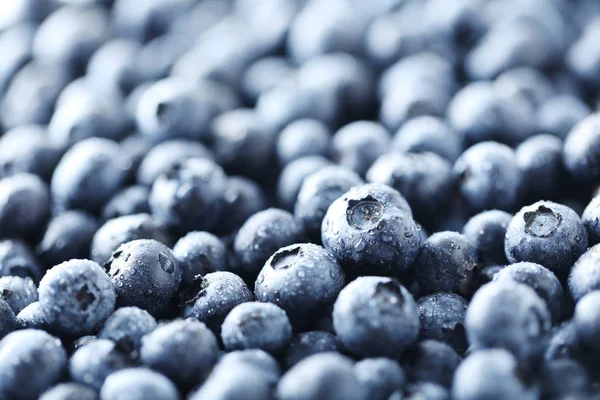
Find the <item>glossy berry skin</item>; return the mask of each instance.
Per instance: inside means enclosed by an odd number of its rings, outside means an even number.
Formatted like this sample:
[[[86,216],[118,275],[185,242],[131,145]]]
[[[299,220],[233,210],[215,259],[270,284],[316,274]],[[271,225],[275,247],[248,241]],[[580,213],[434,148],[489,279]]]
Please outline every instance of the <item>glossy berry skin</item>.
[[[332,305],[345,284],[345,274],[335,258],[322,247],[312,244],[296,244],[279,249],[271,256],[257,277],[254,290],[255,297],[259,301],[273,303],[285,310],[292,323],[295,327],[306,326],[316,319]]]
[[[134,365],[133,360],[116,344],[109,340],[101,339],[97,339],[77,349],[71,357],[69,361],[69,370],[71,379],[78,383],[87,385],[97,390],[99,390],[107,377],[117,371]]]
[[[472,216],[462,229],[462,233],[473,245],[477,252],[478,260],[483,263],[506,263],[506,257],[504,251],[504,239],[507,227],[513,216],[505,211],[497,210],[488,210]]]
[[[179,240],[173,248],[173,254],[180,264],[182,271],[182,285],[186,287],[191,286],[195,278],[199,275],[203,276],[211,272],[220,271],[225,270],[227,265],[227,251],[225,245],[219,238],[207,232],[190,232]]]
[[[239,265],[234,272],[239,272],[240,276],[254,279],[258,274],[270,256],[282,247],[303,241],[304,235],[302,228],[294,219],[292,214],[283,210],[274,208],[270,208],[259,212],[250,217],[242,226],[236,235],[233,246],[233,249],[239,260]]]
[[[34,174],[22,173],[0,179],[0,237],[4,238],[25,239],[32,239],[39,235],[39,230],[46,222],[50,214],[50,194],[47,184]]]
[[[397,191],[386,185],[374,183],[352,188],[332,203],[323,220],[321,233],[323,245],[338,261],[349,276],[379,274],[396,276],[406,272],[417,256],[420,249],[420,238],[417,226],[406,201]]]
[[[445,231],[433,234],[424,243],[415,265],[415,273],[421,289],[426,293],[433,293],[441,291],[449,291],[465,295],[469,292],[469,287],[472,280],[473,271],[477,266],[477,252],[468,239],[464,236],[455,232]]]
[[[523,195],[523,175],[516,163],[514,151],[507,146],[494,142],[481,142],[467,149],[459,158],[454,165],[453,172],[457,180],[458,190],[462,198],[473,211],[477,212],[489,209],[497,209],[507,211],[512,210],[519,206]]]
[[[278,381],[282,373],[279,363],[271,354],[259,349],[250,349],[246,350],[236,350],[223,354],[213,370],[214,375],[223,371],[226,375],[229,370],[229,367],[238,366],[242,366],[247,367],[261,373],[267,381],[274,384]]]
[[[103,400],[179,400],[180,396],[176,386],[167,378],[163,375],[145,368],[138,367],[136,368],[128,368],[117,372],[107,377],[100,391],[100,398]]]
[[[195,281],[190,289],[191,298],[185,302],[184,317],[193,317],[205,323],[214,331],[219,332],[222,323],[225,318],[233,308],[242,303],[253,301],[253,295],[244,282],[238,275],[225,271],[217,271],[205,275]]]
[[[123,189],[117,193],[106,203],[101,212],[101,216],[104,221],[124,216],[145,213],[150,213],[150,208],[148,203],[149,189],[140,185],[135,186],[131,186]]]
[[[330,151],[330,138],[331,134],[327,126],[320,121],[312,119],[301,119],[291,123],[281,131],[276,143],[276,154],[280,164],[284,166],[294,160],[302,157],[315,155],[327,157]]]
[[[370,167],[366,175],[367,181],[386,184],[398,190],[406,199],[411,207],[416,219],[424,223],[433,219],[444,210],[451,197],[454,185],[454,177],[452,173],[452,165],[446,160],[434,153],[425,152],[423,153],[390,153],[382,155]]]
[[[577,97],[567,94],[551,96],[549,99],[540,105],[536,112],[536,126],[538,131],[543,132],[547,132],[560,138],[565,139],[570,131],[577,123],[581,121],[591,113],[590,108],[582,101]]]
[[[145,310],[154,315],[158,314],[166,308],[177,292],[181,281],[181,269],[170,249],[161,243],[151,239],[140,239],[125,243],[118,248],[103,266],[110,279],[118,296],[117,300],[119,306],[135,306]]]
[[[98,398],[97,392],[93,389],[87,386],[81,384],[69,382],[70,383],[61,383],[44,392],[40,397],[39,400],[67,400],[71,399],[88,400],[97,400]]]
[[[396,132],[392,144],[392,148],[400,152],[417,153],[431,152],[437,154],[451,163],[455,162],[462,152],[463,148],[463,141],[462,137],[449,127],[442,119],[431,116],[421,116],[409,120]]]
[[[224,206],[224,195],[227,183],[226,175],[220,166],[208,160],[200,158],[192,158],[175,165],[166,173],[157,178],[152,187],[149,200],[150,207],[154,216],[172,229],[184,233],[193,230],[209,230],[217,223],[220,213]]]
[[[600,302],[600,291],[593,291],[580,298],[576,305],[573,317],[573,321],[578,337],[586,344],[596,351],[600,348],[600,343],[598,343],[598,335],[600,331],[600,315],[598,311],[598,305]]]
[[[361,357],[376,357],[380,356],[393,358],[397,357],[417,340],[419,332],[419,319],[416,304],[411,294],[394,278],[376,277],[359,277],[347,285],[340,293],[335,303],[333,313],[333,322],[335,331],[344,347],[354,354]]]
[[[568,279],[568,285],[571,296],[575,301],[577,301],[587,294],[595,290],[600,290],[600,245],[595,245],[587,250],[574,264],[570,272]]]
[[[380,357],[382,358],[369,358],[361,360],[354,365],[354,370],[360,384],[366,391],[366,398],[376,400],[388,400],[392,394],[397,390],[401,390],[405,383],[406,379],[404,370],[397,362],[392,359]]]
[[[589,244],[592,245],[596,244],[600,242],[600,196],[595,196],[586,207],[581,217],[582,222],[586,229],[588,236]]]
[[[540,199],[551,198],[560,193],[560,188],[565,176],[565,172],[562,159],[562,152],[563,144],[561,140],[553,135],[545,134],[541,134],[530,137],[518,146],[515,153],[516,157],[516,163],[523,172],[524,184],[527,192],[526,197],[532,199]]]
[[[451,386],[453,377],[456,369],[463,359],[447,344],[433,340],[425,340],[420,342],[408,352],[404,357],[404,365],[407,370],[407,374],[410,380],[414,382],[432,382],[448,388]]]
[[[123,307],[114,311],[106,320],[98,335],[99,339],[108,339],[117,343],[121,343],[132,346],[135,350],[139,348],[143,336],[150,333],[157,327],[157,323],[153,316],[146,311],[136,307]]]
[[[469,342],[475,349],[496,348],[502,348],[508,350],[517,358],[521,360],[534,360],[541,354],[548,339],[551,325],[551,316],[543,299],[539,297],[535,291],[525,284],[509,281],[494,281],[481,287],[475,294],[469,304],[465,318],[465,326]]]
[[[40,305],[46,318],[51,326],[67,334],[80,334],[92,333],[114,310],[116,299],[115,290],[107,276],[99,265],[89,260],[70,260],[54,267],[48,271],[40,283],[39,290]]]
[[[341,165],[353,170],[359,175],[364,176],[371,164],[378,158],[387,151],[390,143],[390,134],[384,127],[377,123],[368,121],[355,121],[343,127],[334,134],[332,141],[332,152],[333,158]]]
[[[285,361],[285,367],[288,369],[292,367],[304,359],[312,355],[325,352],[335,352],[339,350],[338,341],[333,333],[322,331],[309,331],[299,333],[293,337],[286,352]]]
[[[554,322],[559,321],[564,314],[567,308],[568,301],[565,296],[561,283],[554,273],[541,265],[528,262],[521,262],[506,266],[495,275],[494,280],[505,280],[514,281],[528,285],[545,301],[552,316]]]
[[[36,249],[36,253],[40,259],[47,267],[51,267],[72,259],[86,259],[89,255],[90,247],[93,237],[99,226],[95,218],[91,215],[85,212],[76,210],[71,210],[59,214],[50,220],[43,237]]]
[[[443,342],[449,344],[458,354],[463,354],[467,348],[467,340],[465,332],[464,323],[468,302],[463,298],[455,293],[447,292],[439,292],[422,297],[418,300],[417,305],[420,323],[420,339],[430,339]]]
[[[224,194],[224,205],[219,222],[214,229],[217,232],[225,235],[235,233],[243,224],[248,218],[267,207],[267,202],[265,194],[259,185],[250,179],[240,176],[231,176],[227,181],[227,187]]]
[[[563,153],[563,162],[565,167],[572,178],[580,181],[593,183],[598,181],[600,174],[600,165],[598,162],[598,154],[600,151],[600,115],[596,114],[591,114],[577,124],[572,128],[564,142]]]
[[[270,303],[251,302],[247,302],[234,307],[228,314],[223,323],[221,330],[221,336],[224,346],[228,351],[258,348],[267,352],[273,355],[281,354],[290,343],[292,336],[292,328],[289,320],[284,310]]]
[[[36,282],[38,282],[42,274],[42,267],[40,264],[35,258],[30,249],[26,244],[19,240],[2,240],[0,243],[0,276],[9,276],[30,277]]]
[[[38,295],[35,283],[29,278],[24,278],[12,276],[0,277],[0,299],[4,300],[10,307],[16,315],[28,305],[37,301],[38,299]]]
[[[507,351],[499,349],[492,349],[474,353],[465,359],[458,368],[453,380],[452,391],[452,398],[459,400],[492,399],[506,400],[513,399],[533,400],[538,398],[539,394],[538,389],[535,385],[531,386],[521,380],[518,374],[518,361]]]
[[[138,215],[125,216],[113,219],[106,222],[96,231],[92,240],[90,252],[91,259],[100,264],[104,264],[111,256],[114,251],[123,243],[139,239],[153,239],[165,244],[170,244],[171,240],[164,227],[157,219],[147,214],[136,214]]]
[[[41,330],[25,329],[8,334],[0,342],[0,396],[9,399],[22,400],[35,399],[44,391],[59,381],[67,362],[66,354],[61,344],[60,340]]]
[[[299,399],[314,400],[326,398],[332,400],[362,400],[366,394],[354,372],[352,361],[348,358],[337,353],[328,352],[314,355],[303,360],[291,369],[282,377],[277,386],[276,393],[277,398],[281,400],[288,400]]]
[[[16,329],[18,325],[17,319],[14,313],[8,304],[3,300],[0,303],[0,340],[8,334]]]
[[[16,317],[16,322],[17,326],[23,329],[34,329],[47,330],[51,328],[41,308],[40,303],[37,301],[30,304],[22,310]]]
[[[140,352],[140,362],[168,377],[181,387],[191,387],[201,382],[209,373],[217,359],[218,345],[214,334],[201,322],[191,319],[177,320],[161,325],[153,331],[143,337]],[[179,355],[174,358],[174,354]]]
[[[183,161],[192,158],[204,158],[212,160],[212,156],[209,150],[205,146],[198,142],[192,140],[178,139],[171,139],[157,144],[147,152],[141,162],[137,171],[137,182],[142,185],[151,186],[158,177],[172,169],[175,165],[179,164]]]
[[[297,199],[298,194],[305,179],[314,173],[332,165],[332,162],[321,156],[305,156],[292,161],[283,168],[279,176],[276,189],[277,197],[283,208],[292,210]]]
[[[355,172],[344,167],[336,166],[331,166],[323,168],[307,177],[302,185],[298,194],[294,210],[294,216],[296,220],[302,224],[306,233],[314,242],[318,243],[321,238],[321,227],[323,219],[329,207],[335,200],[353,187],[362,185],[364,182]]]
[[[547,201],[540,201],[522,208],[513,218],[507,228],[505,242],[505,251],[508,261],[512,263],[526,261],[541,264],[561,278],[568,274],[569,269],[587,248],[588,242],[587,233],[577,214],[567,206]]]

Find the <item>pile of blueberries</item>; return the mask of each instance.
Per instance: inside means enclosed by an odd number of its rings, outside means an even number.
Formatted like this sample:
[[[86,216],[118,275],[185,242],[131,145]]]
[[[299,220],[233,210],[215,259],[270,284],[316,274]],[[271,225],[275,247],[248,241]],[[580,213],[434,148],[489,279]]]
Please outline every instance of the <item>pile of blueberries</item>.
[[[600,400],[600,113],[593,112],[600,106],[600,0],[0,0],[0,400]]]

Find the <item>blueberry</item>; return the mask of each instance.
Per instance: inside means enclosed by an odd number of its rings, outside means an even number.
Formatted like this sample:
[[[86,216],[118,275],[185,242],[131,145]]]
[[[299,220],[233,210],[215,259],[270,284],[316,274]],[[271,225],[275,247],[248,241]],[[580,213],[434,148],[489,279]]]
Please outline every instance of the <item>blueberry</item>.
[[[431,152],[438,155],[452,163],[459,157],[463,149],[463,138],[445,123],[442,119],[431,116],[421,116],[409,120],[396,132],[392,144],[392,149],[404,152],[418,153],[425,152]]]
[[[64,68],[81,71],[94,51],[107,39],[109,31],[109,23],[108,14],[104,8],[97,6],[66,6],[57,9],[46,18],[39,27],[33,42],[33,53],[36,59],[48,63],[58,63]]]
[[[152,140],[138,133],[133,133],[125,138],[119,143],[122,153],[126,155],[131,162],[127,171],[126,184],[132,184],[137,182],[137,175],[140,173],[140,167],[145,157],[153,148],[155,144]],[[144,186],[149,186],[153,181],[152,181]],[[141,186],[142,183],[138,182]]]
[[[432,382],[448,388],[451,386],[453,377],[456,369],[462,360],[460,356],[447,344],[433,340],[425,340],[418,343],[414,348],[410,349],[403,358],[408,377],[411,381],[422,382]]]
[[[538,296],[536,292],[527,285],[512,281],[494,281],[483,286],[476,292],[468,306],[465,318],[465,326],[469,342],[475,349],[498,348],[506,349],[519,359],[535,361],[543,350],[549,335],[551,324],[551,318],[544,300]]]
[[[50,194],[47,184],[35,175],[27,173],[21,173],[0,179],[0,237],[4,238],[25,239],[33,239],[37,237],[48,218],[50,213]]]
[[[394,360],[387,358],[368,358],[357,362],[354,366],[354,370],[357,378],[361,386],[366,390],[366,394],[365,398],[375,400],[388,400],[392,393],[403,388],[406,380],[405,373],[402,367]]]
[[[218,332],[225,318],[233,308],[242,303],[253,301],[253,295],[244,282],[240,277],[230,272],[224,271],[219,271],[206,274],[206,275],[195,280],[190,290],[196,288],[197,292],[191,292],[192,298],[185,303],[184,313],[184,317],[194,317],[205,323],[214,331]]]
[[[266,130],[258,114],[252,109],[241,108],[225,112],[215,118],[211,126],[208,140],[212,143],[212,148],[219,163],[231,174],[240,174],[255,178],[262,177],[266,168],[272,160],[274,152],[275,139],[271,133]]]
[[[230,370],[230,367],[242,366],[249,367],[249,369],[260,372],[269,383],[276,384],[281,376],[281,369],[278,361],[265,351],[258,349],[251,349],[247,350],[237,350],[224,354],[219,360],[213,371],[214,375],[224,371],[225,377]]]
[[[600,196],[595,196],[589,203],[586,207],[581,217],[582,222],[586,229],[588,234],[589,244],[596,244],[600,242]]]
[[[153,239],[168,245],[171,241],[162,224],[158,222],[155,218],[147,214],[139,214],[137,215],[125,216],[109,220],[96,231],[92,240],[90,253],[92,259],[100,264],[105,263],[110,258],[112,253],[123,243],[138,239]]]
[[[224,207],[224,195],[227,185],[227,178],[222,168],[211,161],[200,158],[191,158],[173,166],[168,172],[160,176],[154,183],[150,194],[149,203],[153,214],[171,228],[178,231],[187,232],[193,230],[205,230],[210,229],[216,225],[221,211]]]
[[[52,172],[59,161],[62,154],[61,149],[52,145],[48,139],[47,133],[45,128],[39,125],[20,125],[6,132],[0,140],[0,169],[3,175],[8,175],[25,172],[37,175],[46,181],[50,179]]]
[[[319,246],[312,244],[296,244],[278,249],[267,261],[256,280],[254,293],[257,301],[270,302],[284,309],[294,326],[305,326],[314,320],[325,310],[333,304],[345,282],[345,275],[338,263],[326,250]]]
[[[425,242],[415,264],[415,273],[421,289],[426,293],[433,293],[441,291],[450,291],[465,295],[469,292],[473,273],[478,264],[476,249],[466,237],[456,232],[445,231],[436,233],[430,236]]]
[[[585,369],[578,363],[572,360],[556,360],[546,364],[542,370],[540,379],[541,397],[553,400],[569,398],[570,397],[575,399],[579,398],[584,399],[590,396],[592,388],[591,380]]]
[[[127,368],[114,373],[107,377],[100,391],[100,399],[105,400],[179,400],[180,396],[176,386],[167,378],[163,375],[145,368]]]
[[[40,305],[44,315],[51,326],[67,334],[77,334],[92,333],[113,311],[116,300],[115,291],[110,281],[100,266],[92,261],[84,260],[70,260],[54,267],[48,271],[40,283],[39,290]]]
[[[123,307],[114,311],[106,320],[98,335],[99,339],[109,339],[117,343],[130,344],[136,349],[140,347],[143,336],[151,332],[156,328],[157,324],[156,320],[146,311],[136,307]]]
[[[333,313],[333,321],[336,332],[344,346],[352,353],[362,357],[375,357],[379,356],[395,358],[416,341],[419,333],[419,318],[416,304],[411,294],[396,280],[392,278],[376,277],[360,277],[348,284],[340,293],[335,303]]]
[[[90,138],[77,143],[70,148],[60,161],[53,174],[51,184],[51,191],[55,205],[59,210],[72,209],[81,209],[86,211],[95,212],[99,211],[102,207],[120,188],[125,178],[126,168],[130,161],[125,155],[121,153],[118,144],[108,139]]]
[[[458,182],[458,190],[464,201],[473,211],[478,212],[488,209],[497,209],[507,211],[513,210],[520,205],[523,195],[524,183],[523,174],[517,164],[514,151],[507,146],[494,142],[481,142],[471,147],[464,152],[454,165],[453,172]]]
[[[578,330],[573,320],[569,320],[554,327],[552,331],[552,336],[549,342],[544,355],[545,360],[548,361],[566,359],[582,360],[582,352],[583,348]]]
[[[504,239],[507,227],[513,216],[505,211],[497,210],[488,210],[480,213],[472,217],[463,228],[462,233],[473,245],[477,252],[479,261],[485,263],[506,263],[506,258],[504,250]]]
[[[297,159],[307,156],[321,156],[326,157],[330,154],[331,141],[330,137],[331,133],[325,124],[317,120],[311,119],[301,119],[291,123],[282,130],[277,138],[276,147],[276,154],[280,164],[284,166]]]
[[[284,57],[265,57],[258,60],[249,66],[244,73],[242,80],[242,89],[245,96],[252,101],[256,101],[261,94],[273,88],[285,77],[293,73],[293,68]]]
[[[136,70],[136,58],[141,56],[140,51],[141,47],[139,43],[133,40],[122,38],[109,40],[99,48],[91,57],[88,63],[86,78],[94,88],[99,91],[115,91],[123,93],[129,93],[138,82],[140,78]]]
[[[467,342],[464,321],[468,304],[466,300],[457,294],[449,292],[440,292],[422,297],[418,300],[417,305],[420,323],[420,339],[431,339],[447,343],[459,354],[463,354],[467,347]]]
[[[19,400],[35,399],[44,391],[59,381],[67,362],[66,354],[61,344],[60,340],[41,330],[25,329],[8,334],[0,342],[0,394],[3,398]]]
[[[452,174],[452,165],[446,160],[434,153],[427,152],[423,153],[390,153],[382,155],[372,165],[366,175],[367,181],[382,183],[395,188],[405,197],[411,207],[416,219],[424,223],[435,218],[437,214],[443,213],[452,194],[454,183],[454,178]]]
[[[412,214],[407,202],[396,190],[383,184],[373,183],[352,188],[332,203],[322,222],[322,241],[326,249],[334,256],[349,275],[362,275],[385,274],[399,275],[406,272],[415,260],[420,249],[420,238],[417,225],[412,218]]]
[[[16,317],[16,322],[18,326],[24,329],[32,329],[49,330],[50,326],[44,314],[40,304],[38,301],[37,301],[30,304],[21,310]]]
[[[276,398],[282,400],[302,399],[309,400],[325,399],[334,400],[361,400],[365,398],[366,391],[362,386],[354,371],[353,364],[350,359],[337,353],[327,352],[311,356],[303,360],[287,372],[278,383],[276,393]]]
[[[175,295],[180,285],[182,273],[179,264],[168,247],[158,241],[150,239],[140,239],[125,243],[118,248],[103,266],[117,294],[117,305],[122,306],[135,306],[147,311],[154,315],[163,312]]]
[[[565,173],[562,161],[562,141],[557,137],[547,134],[539,134],[531,137],[518,146],[515,153],[516,157],[516,163],[523,172],[523,177],[528,197],[531,199],[551,198],[560,193],[560,186],[564,179]]]
[[[600,153],[600,119],[598,114],[591,114],[579,122],[571,129],[565,140],[563,150],[563,159],[564,165],[571,177],[577,180],[593,182],[597,181],[600,176],[599,151]]]
[[[536,112],[536,126],[538,131],[552,134],[564,139],[575,125],[589,115],[591,111],[585,103],[576,96],[565,94],[551,97],[539,106]]]
[[[545,301],[552,316],[553,321],[560,321],[566,311],[568,302],[563,291],[561,283],[554,273],[541,265],[529,262],[522,262],[509,265],[501,270],[495,275],[494,280],[505,280],[514,281],[528,285]]]
[[[70,383],[62,383],[55,386],[46,391],[40,396],[39,400],[73,400],[77,399],[82,400],[98,400],[98,395],[96,391],[84,385],[68,382]]]
[[[102,210],[101,214],[102,220],[107,220],[117,218],[122,216],[146,213],[150,213],[150,207],[148,202],[149,190],[146,186],[139,185],[127,187],[115,194],[105,205]]]
[[[561,278],[566,275],[579,256],[583,254],[587,248],[588,242],[588,235],[577,214],[567,206],[547,201],[541,201],[522,208],[513,218],[507,227],[505,243],[505,251],[508,261],[512,263],[523,261],[527,261],[540,264],[552,271]]]
[[[15,315],[19,314],[22,310],[30,304],[36,302],[38,299],[38,295],[35,283],[29,278],[23,278],[15,276],[6,276],[0,278],[0,299],[4,300],[10,307],[13,311]]]
[[[14,76],[29,60],[32,54],[32,44],[37,26],[31,23],[24,22],[22,23],[16,23],[9,27],[4,27],[2,34],[0,34],[0,51],[5,55],[0,63],[0,90],[4,93],[7,87]],[[1,26],[4,21],[0,21]],[[23,2],[31,0],[24,0]]]
[[[42,275],[42,267],[35,258],[27,245],[18,240],[0,240],[0,276],[9,276],[30,277],[36,282],[38,282]]]
[[[168,377],[181,387],[191,387],[204,380],[217,360],[218,345],[214,334],[202,323],[192,319],[186,320],[177,320],[160,326],[143,337],[140,352],[140,360],[144,364]]]
[[[515,67],[499,75],[497,79],[493,83],[495,91],[504,98],[511,99],[520,99],[524,100],[534,109],[539,107],[548,99],[553,97],[556,93],[553,83],[550,79],[539,70],[529,67]]]
[[[293,337],[286,352],[285,361],[285,365],[287,369],[292,367],[304,359],[312,355],[325,352],[335,352],[339,350],[337,340],[332,333],[323,331],[310,331],[299,333]]]
[[[128,367],[133,366],[133,362],[126,353],[119,348],[119,345],[109,340],[99,339],[91,342],[77,349],[69,361],[69,370],[71,379],[75,382],[89,386],[96,390],[99,390],[107,377],[117,371]]]
[[[173,249],[173,254],[180,264],[182,271],[182,285],[187,287],[191,286],[195,278],[199,275],[203,276],[211,272],[226,270],[227,264],[227,250],[224,243],[217,237],[207,232],[190,232],[179,240],[175,245]]]
[[[600,291],[593,291],[588,293],[579,300],[576,305],[573,320],[578,336],[582,341],[595,350],[600,349],[597,340],[598,332],[600,332],[600,320],[598,316],[597,305],[600,300]]]
[[[68,382],[70,383],[61,383],[47,390],[40,396],[40,400],[72,400],[76,399],[83,400],[98,400],[98,393],[92,388],[76,383]]]
[[[369,121],[355,121],[340,128],[334,135],[332,139],[332,157],[341,165],[353,170],[363,177],[371,164],[380,156],[386,152],[389,147],[390,141],[390,134],[384,127],[377,123]]]
[[[292,210],[302,185],[306,178],[316,172],[333,164],[322,156],[305,156],[297,159],[291,162],[284,167],[279,176],[276,191],[277,197],[283,208]]]
[[[474,353],[465,359],[458,368],[454,377],[452,388],[452,398],[458,400],[493,399],[521,399],[526,400],[539,398],[538,387],[522,377],[517,360],[507,351],[499,349],[493,349]]]
[[[600,55],[600,49],[597,43],[594,39],[600,29],[600,26],[596,20],[592,20],[584,28],[581,36],[572,43],[566,55],[566,64],[569,70],[577,77],[587,83],[595,86],[600,83],[595,71]]]
[[[13,331],[19,326],[21,326],[10,306],[3,299],[0,303],[0,339],[4,338],[8,334]]]
[[[595,245],[589,249],[576,261],[571,270],[568,280],[568,285],[571,296],[575,301],[577,301],[587,294],[595,290],[600,290],[600,284],[599,273],[600,265],[597,258],[600,256],[600,245]]]
[[[191,140],[179,139],[171,139],[160,143],[151,148],[143,158],[137,172],[137,180],[139,184],[151,186],[159,176],[170,171],[175,165],[179,164],[183,161],[192,158],[204,158],[212,160],[212,156],[208,149],[200,143]]]
[[[323,219],[330,205],[339,197],[355,186],[359,186],[363,184],[362,179],[354,172],[345,167],[335,166],[330,166],[322,169],[312,174],[306,178],[299,191],[294,211],[294,216],[297,221],[303,225],[305,231],[314,243],[319,243],[321,238],[321,227]]]
[[[97,337],[96,335],[85,335],[80,337],[79,337],[72,341],[69,346],[68,350],[71,354],[71,355],[81,348],[99,339]]]
[[[231,310],[224,321],[221,330],[221,337],[224,345],[227,350],[238,350],[258,348],[274,355],[281,354],[289,344],[292,337],[292,328],[288,318],[284,310],[270,303],[251,302],[247,302],[238,305]]]
[[[224,206],[219,223],[214,230],[223,234],[231,234],[238,230],[249,217],[260,211],[265,209],[267,205],[266,195],[257,183],[247,178],[239,176],[231,176],[227,181],[227,186],[224,196]]]
[[[449,391],[445,388],[439,385],[429,382],[417,382],[417,383],[408,385],[406,389],[406,397],[391,397],[387,400],[418,400],[422,399],[433,400],[450,400],[450,395]],[[399,392],[395,392],[398,396],[400,396]]]
[[[270,256],[282,247],[295,243],[301,242],[304,237],[302,227],[294,220],[293,215],[286,211],[274,208],[270,208],[259,212],[250,217],[242,226],[236,235],[233,247],[235,253],[239,259],[240,265],[238,266],[240,275],[247,278],[254,280]]]
[[[84,259],[88,257],[91,243],[94,235],[98,228],[98,224],[95,218],[84,211],[72,210],[60,213],[53,217],[49,223],[42,239],[36,248],[36,252],[41,261],[48,267],[51,267],[72,259]]]

